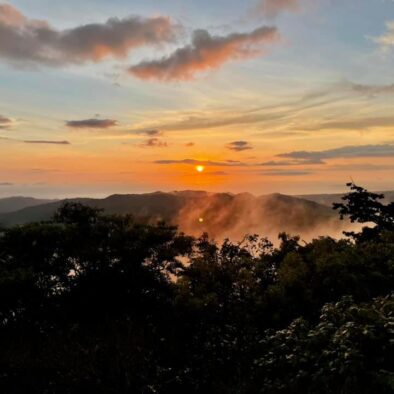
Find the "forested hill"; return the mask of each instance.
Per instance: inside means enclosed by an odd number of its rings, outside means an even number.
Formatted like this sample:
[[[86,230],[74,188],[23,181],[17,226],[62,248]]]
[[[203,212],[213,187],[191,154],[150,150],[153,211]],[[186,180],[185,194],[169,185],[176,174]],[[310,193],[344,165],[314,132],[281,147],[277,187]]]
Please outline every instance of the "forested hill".
[[[193,235],[199,235],[206,230],[215,238],[226,238],[237,239],[241,238],[247,233],[262,233],[275,237],[277,233],[284,231],[300,234],[306,239],[317,234],[328,235],[340,235],[343,228],[331,208],[306,199],[278,194],[267,195],[258,197],[248,194],[211,193],[186,191],[185,192],[140,194],[130,195],[113,195],[103,199],[77,199],[57,201],[23,208],[14,212],[0,213],[0,225],[9,226],[33,222],[50,220],[57,209],[67,201],[78,202],[91,207],[101,209],[107,214],[131,214],[138,222],[154,224],[160,221],[179,226],[181,230]]]
[[[303,243],[299,237],[282,233],[277,248],[266,237],[248,236],[240,243],[214,242],[205,235],[197,238],[178,233],[176,228],[161,224],[155,225],[139,224],[128,216],[109,216],[88,206],[73,202],[63,204],[50,221],[23,225],[0,230],[0,393],[54,394],[205,393],[241,394],[368,394],[372,393],[391,394],[394,388],[394,204],[382,204],[381,197],[351,184],[351,191],[335,208],[339,216],[365,227],[340,240],[324,237]]]

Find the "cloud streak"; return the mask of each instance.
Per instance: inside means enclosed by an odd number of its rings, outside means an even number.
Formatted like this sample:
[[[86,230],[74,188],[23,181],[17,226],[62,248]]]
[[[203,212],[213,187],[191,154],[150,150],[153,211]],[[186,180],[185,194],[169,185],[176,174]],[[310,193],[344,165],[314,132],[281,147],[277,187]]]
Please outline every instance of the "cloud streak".
[[[113,127],[117,125],[117,121],[112,119],[96,119],[92,118],[94,119],[76,120],[67,121],[66,126],[71,128],[80,129],[107,129]]]
[[[249,150],[253,149],[251,145],[246,141],[235,141],[228,144],[227,145],[227,149],[238,152],[243,152],[241,151]]]
[[[260,175],[269,176],[302,176],[311,174],[312,173],[308,171],[296,170],[291,170],[275,169],[277,170],[272,170],[261,172]]]
[[[341,129],[344,130],[363,130],[372,128],[377,127],[394,127],[394,119],[393,115],[388,117],[371,117],[352,119],[346,120],[330,121],[309,126],[305,126],[304,130],[310,131],[329,130]]]
[[[248,164],[243,162],[231,160],[225,161],[213,161],[207,160],[209,161],[190,159],[176,160],[170,159],[168,160],[158,160],[154,162],[155,164],[164,165],[180,164],[191,165],[203,165],[207,166],[226,167],[245,167],[250,165]]]
[[[135,134],[144,135],[151,137],[157,137],[162,135],[163,134],[160,130],[154,129],[150,129],[152,130],[140,130],[135,132]]]
[[[194,31],[191,44],[178,49],[170,55],[159,60],[147,61],[142,62],[129,68],[129,73],[138,78],[145,80],[177,81],[194,79],[196,74],[206,71],[220,68],[223,64],[232,60],[239,60],[257,57],[263,53],[263,48],[268,44],[276,43],[280,37],[276,28],[264,26],[247,33],[235,33],[225,36],[212,36],[207,30],[198,30]]]
[[[346,158],[359,158],[372,157],[376,158],[383,157],[394,157],[394,145],[390,144],[383,144],[381,145],[372,145],[350,146],[341,147],[339,148],[321,151],[294,151],[277,155],[277,157],[305,161],[311,161],[322,162],[327,159]],[[302,161],[300,164],[304,164]]]
[[[47,21],[29,19],[13,6],[5,4],[0,4],[0,58],[6,59],[13,62],[19,62],[24,65],[29,64],[53,66],[63,66],[73,64],[83,64],[89,62],[99,62],[107,58],[125,58],[134,49],[148,45],[155,45],[165,42],[169,42],[175,39],[176,29],[169,18],[161,17],[151,18],[131,17],[122,19],[112,18],[103,23],[88,24],[65,30],[57,30],[49,25]]]
[[[46,140],[25,140],[24,143],[31,144],[44,144],[61,145],[70,145],[72,144],[68,141],[64,141]]]

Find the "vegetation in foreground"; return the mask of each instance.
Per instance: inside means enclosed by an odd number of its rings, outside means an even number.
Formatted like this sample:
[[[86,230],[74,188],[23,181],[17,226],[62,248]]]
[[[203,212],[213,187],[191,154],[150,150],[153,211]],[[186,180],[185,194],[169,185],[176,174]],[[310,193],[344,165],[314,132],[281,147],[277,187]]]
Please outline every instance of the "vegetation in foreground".
[[[179,234],[175,228],[160,224],[156,226],[139,225],[130,217],[106,216],[94,209],[75,204],[64,205],[50,222],[31,224],[4,230],[0,237],[0,389],[2,393],[330,393],[392,393],[394,389],[393,353],[394,311],[393,283],[394,275],[394,203],[386,206],[380,202],[382,197],[350,184],[351,190],[342,203],[335,206],[341,216],[356,222],[375,224],[358,234],[350,233],[347,239],[320,238],[306,244],[297,237],[281,234],[277,249],[266,239],[251,235],[238,245],[227,241],[218,246],[205,235],[198,239]]]

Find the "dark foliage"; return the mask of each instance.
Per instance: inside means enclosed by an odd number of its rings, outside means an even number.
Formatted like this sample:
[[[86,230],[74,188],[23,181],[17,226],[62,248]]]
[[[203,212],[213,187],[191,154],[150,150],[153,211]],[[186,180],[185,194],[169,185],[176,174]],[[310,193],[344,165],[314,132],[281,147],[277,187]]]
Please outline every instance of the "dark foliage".
[[[362,232],[359,235],[353,232],[345,233],[345,235],[350,236],[359,241],[368,240],[378,236],[384,231],[394,231],[394,202],[387,205],[382,204],[380,200],[384,198],[383,194],[370,193],[367,190],[352,183],[348,183],[347,186],[352,190],[342,198],[345,203],[337,203],[333,204],[333,208],[339,212],[341,220],[348,216],[352,223],[358,222],[363,224],[367,223],[372,225],[363,228]]]
[[[342,216],[361,223],[374,223],[373,231],[351,234],[357,241],[320,238],[302,245],[298,238],[281,233],[279,246],[275,248],[267,239],[251,236],[236,244],[226,241],[219,246],[206,235],[196,239],[178,233],[176,228],[164,225],[150,226],[137,224],[131,217],[106,216],[100,211],[73,202],[63,206],[52,221],[2,230],[0,237],[0,393],[104,393],[344,393],[391,393],[394,389],[393,353],[394,313],[393,285],[394,277],[394,235],[392,206],[384,206],[379,201],[381,197],[351,184],[352,191],[337,208]]]

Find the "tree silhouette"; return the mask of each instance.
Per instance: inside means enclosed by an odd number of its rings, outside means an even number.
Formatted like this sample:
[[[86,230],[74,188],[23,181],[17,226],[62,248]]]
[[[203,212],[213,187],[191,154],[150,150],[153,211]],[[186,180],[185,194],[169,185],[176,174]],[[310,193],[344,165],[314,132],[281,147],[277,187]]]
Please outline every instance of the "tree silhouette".
[[[387,205],[382,204],[380,200],[384,199],[384,195],[368,192],[367,190],[352,183],[346,184],[350,188],[351,192],[345,195],[342,199],[344,203],[333,203],[333,209],[338,210],[341,219],[348,217],[353,224],[355,222],[363,224],[367,223],[373,225],[373,227],[364,227],[361,233],[357,234],[354,232],[348,232],[344,234],[350,236],[360,241],[372,238],[378,236],[385,231],[394,231],[394,204],[393,202]]]

